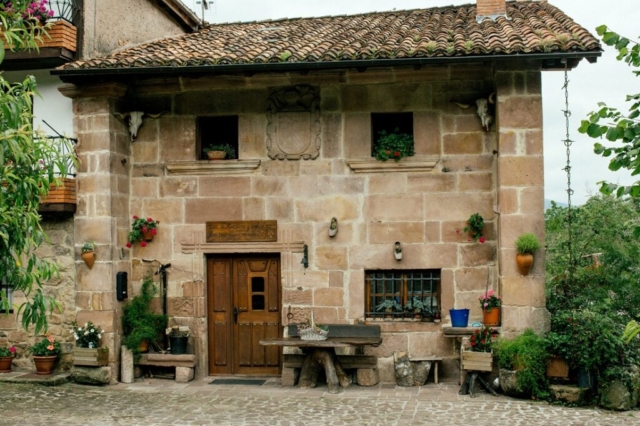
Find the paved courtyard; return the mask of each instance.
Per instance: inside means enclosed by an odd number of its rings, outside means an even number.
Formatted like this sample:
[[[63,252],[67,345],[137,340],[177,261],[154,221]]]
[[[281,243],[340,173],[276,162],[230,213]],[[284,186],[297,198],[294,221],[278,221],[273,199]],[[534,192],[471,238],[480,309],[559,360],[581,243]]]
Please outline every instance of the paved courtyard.
[[[210,385],[211,378],[178,385],[171,380],[145,379],[129,385],[123,384],[104,387],[83,386],[71,383],[53,387],[25,384],[0,383],[0,424],[4,426],[19,425],[204,425],[306,425],[501,425],[640,425],[640,411],[618,413],[592,409],[560,407],[540,402],[518,400],[481,393],[474,399],[457,395],[458,386],[454,383],[432,384],[419,388],[399,388],[393,385],[380,385],[370,388],[352,387],[337,395],[327,394],[325,385],[306,390],[281,386],[278,379],[272,379],[260,386],[234,385]]]

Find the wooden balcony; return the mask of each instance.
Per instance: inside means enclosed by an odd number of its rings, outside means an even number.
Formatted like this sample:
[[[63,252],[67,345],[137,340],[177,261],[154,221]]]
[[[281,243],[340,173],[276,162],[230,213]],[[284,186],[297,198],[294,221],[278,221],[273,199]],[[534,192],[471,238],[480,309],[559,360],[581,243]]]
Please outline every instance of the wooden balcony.
[[[52,184],[50,187],[50,191],[47,197],[43,198],[40,202],[39,213],[75,213],[77,204],[76,180],[73,178],[63,178],[60,187]]]

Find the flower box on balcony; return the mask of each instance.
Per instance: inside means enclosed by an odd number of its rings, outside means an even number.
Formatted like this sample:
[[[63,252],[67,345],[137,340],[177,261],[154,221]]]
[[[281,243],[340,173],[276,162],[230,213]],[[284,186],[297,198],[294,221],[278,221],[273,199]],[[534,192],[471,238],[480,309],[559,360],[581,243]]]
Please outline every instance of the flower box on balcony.
[[[47,30],[48,35],[43,35],[42,40],[38,42],[38,48],[63,48],[73,52],[77,52],[77,28],[72,24],[64,20],[59,20],[52,23],[51,25]],[[6,40],[2,37],[4,48],[7,49]]]
[[[62,178],[60,186],[56,186],[55,184],[51,184],[49,194],[45,198],[41,199],[41,204],[59,203],[76,204],[77,201],[76,196],[76,183],[75,179],[69,178]]]

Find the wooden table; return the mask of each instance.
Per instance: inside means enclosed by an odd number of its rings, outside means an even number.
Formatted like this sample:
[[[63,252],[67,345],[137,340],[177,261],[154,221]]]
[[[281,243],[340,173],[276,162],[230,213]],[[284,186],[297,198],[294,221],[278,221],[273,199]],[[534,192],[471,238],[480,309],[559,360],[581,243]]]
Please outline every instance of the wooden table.
[[[319,341],[308,341],[302,340],[298,337],[286,337],[282,338],[273,338],[261,340],[260,344],[266,346],[296,347],[301,348],[305,351],[305,359],[302,368],[299,381],[299,386],[303,388],[315,387],[320,365],[324,367],[329,393],[335,394],[339,393],[339,387],[349,387],[349,381],[344,370],[336,356],[335,348],[340,347],[350,347],[379,346],[382,342],[382,337],[330,337],[325,340]]]

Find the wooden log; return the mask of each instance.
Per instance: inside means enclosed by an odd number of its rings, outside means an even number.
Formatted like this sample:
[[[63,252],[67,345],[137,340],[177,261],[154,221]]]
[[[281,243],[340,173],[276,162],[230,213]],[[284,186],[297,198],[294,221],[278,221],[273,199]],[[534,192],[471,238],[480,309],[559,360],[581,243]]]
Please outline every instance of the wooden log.
[[[340,385],[341,386],[345,388],[350,386],[350,380],[341,364],[340,359],[336,356],[334,355],[335,368],[336,372]]]
[[[299,379],[299,388],[314,388],[317,383],[317,379],[319,370],[318,365],[313,359],[313,351],[309,351],[306,355],[302,368]]]
[[[325,372],[328,388],[328,393],[335,394],[339,393],[339,387],[340,383],[337,376],[335,364],[335,352],[332,350],[318,349],[314,351],[313,359],[324,366]]]

